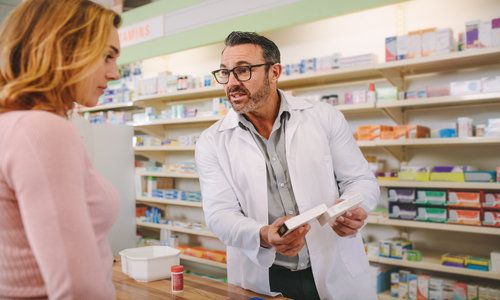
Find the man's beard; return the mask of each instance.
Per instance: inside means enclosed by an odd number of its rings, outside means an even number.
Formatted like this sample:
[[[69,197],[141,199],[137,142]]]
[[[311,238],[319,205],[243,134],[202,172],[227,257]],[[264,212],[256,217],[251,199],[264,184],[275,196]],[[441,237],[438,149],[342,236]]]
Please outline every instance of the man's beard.
[[[270,92],[270,85],[268,77],[266,76],[263,84],[261,88],[257,92],[252,95],[250,93],[245,87],[240,86],[236,86],[227,93],[238,92],[245,93],[249,98],[247,103],[242,106],[237,107],[230,102],[233,108],[237,113],[244,114],[255,111],[263,105],[265,101],[269,96]]]

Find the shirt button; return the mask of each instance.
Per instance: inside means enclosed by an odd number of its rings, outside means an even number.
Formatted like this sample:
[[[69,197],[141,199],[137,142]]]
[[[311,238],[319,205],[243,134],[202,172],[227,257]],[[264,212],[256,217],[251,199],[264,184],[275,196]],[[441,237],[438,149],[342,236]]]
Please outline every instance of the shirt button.
[[[288,211],[289,216],[290,215],[293,215],[295,213],[292,211]]]
[[[277,160],[276,156],[273,156],[272,159],[272,161],[276,161]]]
[[[280,187],[283,188],[285,187],[285,185],[282,181],[282,183],[280,183]]]
[[[303,263],[301,263],[300,266],[303,267],[306,265]]]

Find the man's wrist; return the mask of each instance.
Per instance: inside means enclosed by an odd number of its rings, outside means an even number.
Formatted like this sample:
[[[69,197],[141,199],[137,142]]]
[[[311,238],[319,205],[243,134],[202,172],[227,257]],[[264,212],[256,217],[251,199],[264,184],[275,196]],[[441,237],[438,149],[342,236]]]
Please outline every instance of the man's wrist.
[[[260,246],[264,248],[271,248],[271,245],[268,243],[267,238],[268,230],[269,226],[267,225],[262,227],[261,227],[259,232],[260,238]]]

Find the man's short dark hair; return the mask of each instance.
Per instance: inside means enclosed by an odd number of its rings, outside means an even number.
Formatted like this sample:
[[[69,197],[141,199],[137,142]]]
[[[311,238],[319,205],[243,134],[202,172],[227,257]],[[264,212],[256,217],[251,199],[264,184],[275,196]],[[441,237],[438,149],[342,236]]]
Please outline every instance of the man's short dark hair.
[[[267,63],[280,63],[280,52],[276,44],[272,41],[265,37],[258,34],[254,32],[248,32],[234,31],[229,34],[225,40],[225,46],[235,46],[245,44],[252,44],[257,45],[261,47],[263,51],[263,57]]]

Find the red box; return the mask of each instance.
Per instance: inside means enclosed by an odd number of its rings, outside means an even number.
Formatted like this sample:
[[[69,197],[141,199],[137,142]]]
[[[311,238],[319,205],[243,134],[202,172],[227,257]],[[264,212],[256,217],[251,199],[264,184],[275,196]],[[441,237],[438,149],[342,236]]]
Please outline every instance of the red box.
[[[483,211],[482,216],[482,224],[483,226],[500,227],[500,211]]]
[[[482,207],[486,209],[500,209],[500,192],[495,192],[485,191],[484,193],[484,197],[481,204],[482,204]]]
[[[479,210],[475,210],[457,209],[449,208],[448,211],[448,223],[468,225],[472,225],[479,226],[481,225],[481,211]]]

